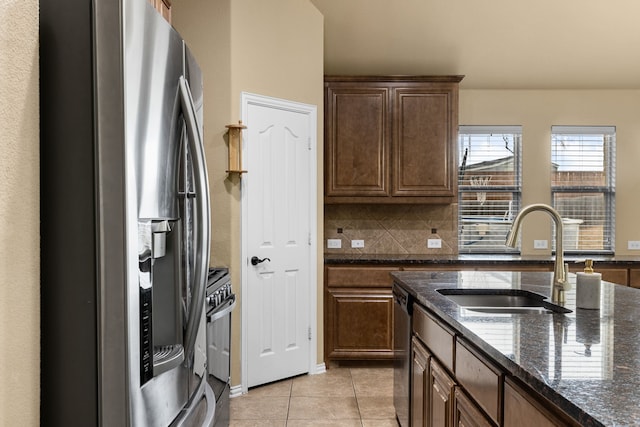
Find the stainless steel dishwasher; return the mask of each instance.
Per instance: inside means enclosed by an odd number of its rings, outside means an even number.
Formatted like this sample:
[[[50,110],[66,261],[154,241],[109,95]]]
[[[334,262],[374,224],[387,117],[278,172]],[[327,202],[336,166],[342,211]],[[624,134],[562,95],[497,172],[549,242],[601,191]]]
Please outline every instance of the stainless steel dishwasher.
[[[411,369],[411,329],[412,297],[403,289],[394,282],[393,287],[394,312],[394,403],[397,419],[401,427],[410,427],[410,391]]]

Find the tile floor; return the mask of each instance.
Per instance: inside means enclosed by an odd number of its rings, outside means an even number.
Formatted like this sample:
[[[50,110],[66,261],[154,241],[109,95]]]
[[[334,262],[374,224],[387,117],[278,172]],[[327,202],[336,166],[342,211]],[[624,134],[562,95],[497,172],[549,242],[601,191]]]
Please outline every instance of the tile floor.
[[[389,364],[334,364],[323,374],[299,376],[259,387],[251,388],[247,394],[231,399],[230,406],[231,414],[230,427],[302,427],[321,426],[344,427],[398,427],[393,402],[393,367]]]

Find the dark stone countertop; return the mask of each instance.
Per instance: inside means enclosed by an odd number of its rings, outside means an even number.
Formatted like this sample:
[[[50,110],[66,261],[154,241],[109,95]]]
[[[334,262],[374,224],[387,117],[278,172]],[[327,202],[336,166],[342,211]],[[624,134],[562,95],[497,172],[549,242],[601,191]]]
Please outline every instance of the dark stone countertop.
[[[623,426],[640,425],[640,326],[638,316],[640,308],[640,290],[602,281],[600,310],[575,309],[575,274],[568,275],[573,288],[567,292],[564,306],[573,312],[566,314],[484,314],[463,309],[435,290],[445,288],[475,288],[524,289],[549,297],[552,273],[538,272],[465,271],[461,272],[401,272],[391,273],[397,283],[406,290],[423,306],[430,310],[489,356],[509,375],[516,377],[553,402],[583,426]]]
[[[505,254],[475,254],[441,255],[379,254],[338,254],[324,253],[324,261],[326,265],[377,265],[389,264],[418,266],[422,265],[427,266],[431,265],[436,266],[463,264],[483,265],[528,264],[532,263],[553,265],[555,256],[525,256]],[[569,255],[565,255],[565,263],[582,262],[587,258],[593,259],[596,264],[601,263],[614,264],[623,267],[632,266],[640,264],[640,256]]]

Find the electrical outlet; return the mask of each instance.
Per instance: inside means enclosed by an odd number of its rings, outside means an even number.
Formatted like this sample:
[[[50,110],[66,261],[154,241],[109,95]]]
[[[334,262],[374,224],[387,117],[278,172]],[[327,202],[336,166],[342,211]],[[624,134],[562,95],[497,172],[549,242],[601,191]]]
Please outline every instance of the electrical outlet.
[[[431,238],[427,240],[427,248],[436,249],[438,249],[442,247],[442,240],[440,239],[435,238]]]
[[[534,240],[534,249],[548,249],[548,240]]]
[[[631,250],[640,250],[640,241],[635,241],[629,240],[628,243],[628,249]]]
[[[354,248],[364,248],[364,240],[351,240],[351,247]]]
[[[336,249],[341,248],[341,240],[339,239],[327,239],[327,248],[332,249]]]

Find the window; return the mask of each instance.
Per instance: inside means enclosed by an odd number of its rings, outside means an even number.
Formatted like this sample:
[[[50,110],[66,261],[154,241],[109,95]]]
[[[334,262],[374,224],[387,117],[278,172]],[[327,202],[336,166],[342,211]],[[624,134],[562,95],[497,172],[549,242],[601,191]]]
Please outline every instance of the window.
[[[592,127],[552,126],[551,152],[552,172],[551,182],[552,204],[564,219],[564,250],[571,252],[593,252],[602,253],[613,252],[615,197],[615,127]]]
[[[459,252],[463,253],[496,252],[511,252],[515,250],[505,246],[505,240],[513,218],[519,210],[521,197],[521,140],[522,130],[521,126],[459,126]]]

